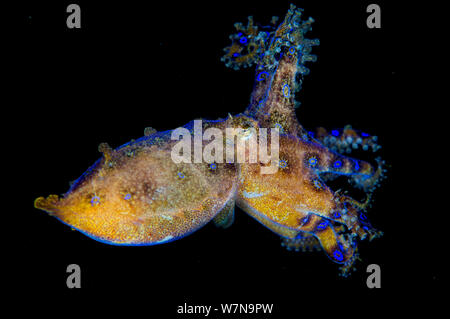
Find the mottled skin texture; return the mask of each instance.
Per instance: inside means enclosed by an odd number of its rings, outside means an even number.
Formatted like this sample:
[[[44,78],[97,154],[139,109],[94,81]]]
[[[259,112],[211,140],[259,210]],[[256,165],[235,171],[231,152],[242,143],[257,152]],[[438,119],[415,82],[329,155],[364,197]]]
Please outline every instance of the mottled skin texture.
[[[84,176],[75,183],[62,200],[53,195],[47,199],[37,198],[35,206],[46,210],[66,223],[99,240],[119,244],[148,244],[165,242],[177,239],[200,228],[212,219],[234,195],[237,175],[235,165],[217,163],[216,169],[211,169],[209,163],[189,164],[184,163],[176,164],[171,159],[172,148],[176,141],[170,141],[170,131],[152,135],[131,143],[114,151],[101,143],[100,149],[105,155]]]
[[[315,134],[307,132],[296,119],[294,93],[299,91],[303,77],[309,72],[303,63],[315,60],[315,56],[309,54],[311,47],[318,44],[318,40],[305,39],[304,35],[311,27],[312,19],[300,21],[301,11],[291,7],[282,23],[276,29],[268,27],[261,32],[250,17],[247,27],[237,23],[238,34],[232,36],[233,44],[225,50],[224,62],[235,69],[256,63],[256,81],[249,105],[244,113],[214,121],[203,121],[203,129],[215,128],[224,133],[223,146],[230,142],[225,138],[225,129],[231,127],[245,129],[236,140],[246,140],[254,133],[257,137],[260,128],[278,128],[280,132],[278,170],[273,174],[261,174],[260,167],[270,165],[260,160],[255,163],[226,163],[225,154],[223,163],[175,163],[170,156],[176,141],[171,140],[172,131],[160,132],[147,128],[144,137],[113,150],[105,143],[98,147],[104,156],[77,180],[63,197],[54,196],[36,198],[35,207],[46,211],[67,224],[93,238],[110,244],[129,245],[150,245],[173,241],[193,232],[212,220],[218,226],[226,228],[233,224],[235,204],[264,225],[282,237],[283,245],[289,249],[306,250],[323,249],[332,260],[343,265],[342,274],[347,275],[357,257],[356,238],[374,238],[382,234],[371,227],[362,211],[366,209],[368,202],[360,203],[349,197],[333,191],[324,182],[339,175],[347,175],[353,184],[367,193],[368,197],[383,176],[382,161],[377,159],[378,167],[340,154],[359,148],[377,150],[376,138],[358,132],[349,127],[337,133],[333,131],[331,135],[323,128],[318,129]],[[184,127],[193,133],[195,127],[191,121]],[[269,151],[273,136],[269,134]],[[248,156],[250,151],[244,147],[243,151]],[[203,141],[204,147],[210,141]]]

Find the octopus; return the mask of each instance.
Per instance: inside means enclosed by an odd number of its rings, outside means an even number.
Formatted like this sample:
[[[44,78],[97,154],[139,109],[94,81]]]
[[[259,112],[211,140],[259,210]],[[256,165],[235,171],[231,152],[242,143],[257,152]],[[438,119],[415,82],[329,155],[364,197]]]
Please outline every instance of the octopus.
[[[358,259],[357,240],[380,238],[383,233],[372,227],[365,214],[369,205],[373,191],[384,177],[384,161],[377,157],[372,163],[350,157],[348,153],[357,150],[376,152],[380,147],[377,143],[377,138],[348,126],[338,130],[317,129],[313,132],[305,130],[296,117],[295,93],[299,91],[304,77],[310,70],[304,65],[317,59],[311,52],[313,47],[319,44],[318,39],[309,39],[304,36],[312,28],[313,18],[302,20],[302,10],[291,5],[283,21],[277,27],[277,18],[272,18],[271,24],[266,26],[256,25],[250,16],[246,27],[241,23],[234,24],[237,32],[230,37],[232,42],[222,59],[226,66],[237,69],[255,66],[255,83],[248,108],[242,113],[216,120],[202,120],[200,126],[191,121],[182,128],[192,134],[198,129],[213,129],[217,132],[224,132],[229,128],[241,129],[235,140],[244,141],[253,136],[258,144],[263,142],[259,134],[263,128],[271,128],[269,147],[274,143],[276,131],[279,150],[278,158],[271,157],[271,163],[276,165],[276,172],[262,175],[261,169],[269,164],[260,158],[255,161],[234,162],[217,153],[214,161],[173,161],[172,152],[178,141],[173,139],[174,130],[159,132],[146,127],[143,137],[114,149],[104,142],[98,148],[102,155],[70,188],[63,196],[53,195],[37,198],[33,206],[47,212],[72,228],[100,242],[117,245],[150,245],[166,243],[177,240],[196,231],[211,221],[218,227],[227,228],[233,223],[236,205],[263,225],[280,236],[283,246],[290,250],[301,251],[323,250],[330,259],[341,266],[341,275],[346,276],[354,269],[354,263]],[[344,175],[351,184],[365,194],[366,200],[358,201],[340,191],[333,191],[325,182]],[[204,150],[209,142],[203,139],[199,144]],[[229,144],[229,140],[224,138],[218,143]],[[243,152],[249,157],[249,150],[244,147]]]

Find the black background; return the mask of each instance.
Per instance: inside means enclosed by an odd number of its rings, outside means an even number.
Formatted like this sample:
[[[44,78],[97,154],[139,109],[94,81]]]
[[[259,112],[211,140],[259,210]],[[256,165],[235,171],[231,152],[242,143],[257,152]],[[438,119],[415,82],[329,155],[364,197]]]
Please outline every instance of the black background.
[[[13,276],[19,297],[27,296],[44,310],[57,304],[82,314],[87,305],[100,313],[124,311],[132,313],[143,311],[146,318],[166,318],[175,316],[178,304],[218,306],[222,303],[274,303],[274,318],[299,317],[307,311],[317,314],[384,313],[388,304],[401,311],[405,305],[398,300],[423,295],[434,296],[442,280],[434,258],[438,252],[425,230],[409,226],[419,208],[410,204],[412,194],[407,192],[409,169],[404,158],[403,125],[408,119],[400,94],[402,27],[399,19],[402,9],[386,2],[376,1],[382,7],[382,29],[367,29],[366,22],[368,1],[291,1],[304,9],[304,16],[316,19],[308,38],[320,38],[321,44],[313,50],[319,61],[309,65],[310,71],[297,98],[302,104],[297,113],[300,123],[309,131],[315,127],[338,128],[348,124],[378,136],[383,147],[380,154],[390,166],[387,179],[375,193],[374,204],[368,214],[373,225],[385,232],[385,236],[370,243],[360,242],[361,262],[357,264],[358,270],[348,278],[338,277],[338,267],[322,253],[294,253],[281,248],[279,238],[237,208],[234,226],[224,231],[209,225],[182,240],[164,245],[145,247],[118,247],[99,243],[84,236],[32,207],[35,197],[64,193],[69,187],[68,182],[77,178],[100,156],[97,150],[98,143],[107,142],[114,148],[143,135],[144,127],[151,126],[158,130],[174,129],[198,117],[214,119],[243,111],[247,105],[254,81],[254,69],[237,71],[227,69],[220,60],[235,22],[247,23],[247,16],[253,15],[256,22],[267,25],[273,15],[283,18],[291,2],[232,1],[212,3],[188,2],[139,3],[102,1],[75,1],[81,8],[82,28],[69,30],[66,26],[68,1],[24,4],[19,12],[18,83],[20,88],[11,120],[22,127],[13,142],[17,149],[15,176],[20,183],[20,236],[12,262],[17,275]],[[82,289],[66,288],[66,266],[73,263],[80,265],[82,272]],[[382,289],[368,289],[366,267],[374,262],[382,268]]]

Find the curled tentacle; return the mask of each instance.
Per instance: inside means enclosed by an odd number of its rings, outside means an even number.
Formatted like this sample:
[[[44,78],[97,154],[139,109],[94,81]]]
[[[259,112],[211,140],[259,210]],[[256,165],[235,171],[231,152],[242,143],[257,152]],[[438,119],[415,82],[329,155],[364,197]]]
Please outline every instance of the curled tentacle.
[[[334,227],[332,222],[315,214],[310,214],[301,227],[301,230],[308,232],[317,237],[323,249],[331,260],[340,264],[346,264],[353,256],[355,244],[354,243],[351,236],[346,237],[340,234],[338,234]]]
[[[252,16],[248,16],[248,25],[244,27],[242,23],[236,23],[235,27],[238,32],[239,33],[233,34],[229,37],[232,42],[230,46],[224,48],[225,54],[221,59],[225,64],[226,66],[237,70],[242,67],[246,68],[251,66],[260,59],[264,52],[266,44],[273,33],[277,19],[276,17],[272,18],[272,25],[261,27],[254,24]]]
[[[304,157],[305,165],[313,169],[316,173],[320,174],[323,179],[328,180],[340,175],[350,176],[355,183],[359,185],[373,185],[381,176],[382,170],[375,169],[370,163],[362,160],[358,160],[332,151],[320,144],[311,142],[304,142],[306,151]],[[380,161],[381,164],[385,162]]]
[[[336,201],[339,208],[335,213],[335,221],[340,222],[346,225],[347,229],[354,235],[356,235],[361,239],[369,238],[369,240],[376,238],[381,237],[383,233],[373,228],[369,221],[364,213],[366,208],[369,204],[370,197],[369,195],[365,203],[360,203],[350,197],[346,196],[341,196],[336,193]]]
[[[327,147],[334,151],[341,153],[350,153],[358,149],[365,151],[370,151],[377,152],[381,147],[378,143],[377,145],[378,137],[376,136],[372,136],[366,133],[353,129],[349,124],[342,129],[334,129],[329,132],[323,127],[316,128],[315,132],[309,132],[313,137]]]
[[[372,192],[378,186],[380,181],[384,179],[385,167],[385,162],[379,157],[376,158],[377,166],[375,167],[371,164],[365,161],[355,159],[335,153],[350,153],[355,150],[359,149],[366,150],[372,150],[374,153],[382,147],[376,143],[378,137],[369,135],[365,133],[359,132],[351,128],[351,126],[347,126],[342,130],[333,130],[329,133],[323,128],[318,128],[315,133],[309,132],[314,138],[327,148],[331,150],[329,153],[336,154],[334,157],[330,155],[330,159],[328,164],[320,170],[321,176],[324,180],[331,180],[340,175],[348,175],[351,183],[357,188],[361,189],[366,192]]]
[[[315,236],[305,233],[301,233],[296,237],[298,238],[286,238],[282,237],[282,244],[280,244],[288,250],[292,250],[306,252],[319,251],[322,249],[318,240]]]
[[[369,193],[371,192],[379,186],[381,181],[385,178],[385,174],[387,170],[384,168],[385,162],[379,157],[375,159],[378,165],[376,169],[373,174],[367,175],[357,175],[351,176],[351,181],[355,187],[359,188]]]

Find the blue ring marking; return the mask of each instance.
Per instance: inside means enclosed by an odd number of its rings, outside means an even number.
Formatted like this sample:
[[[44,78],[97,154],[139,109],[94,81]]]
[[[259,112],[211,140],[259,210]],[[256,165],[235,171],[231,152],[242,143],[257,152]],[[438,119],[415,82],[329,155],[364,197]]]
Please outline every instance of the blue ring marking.
[[[91,205],[93,206],[100,203],[100,197],[99,197],[96,195],[94,195],[91,200]]]
[[[239,53],[235,52],[233,55],[233,57],[238,57],[239,55]]]
[[[334,136],[339,136],[339,131],[335,130],[332,130],[331,134]]]
[[[312,157],[308,160],[310,167],[314,167],[316,166],[318,161],[317,160],[315,157]]]
[[[183,179],[184,177],[185,179],[185,175],[183,173],[179,172],[178,173],[177,175],[179,175],[177,176]]]
[[[338,241],[338,246],[341,251],[344,251],[343,245],[339,242]]]
[[[360,215],[360,219],[364,221],[368,219],[367,218],[361,211]]]
[[[356,160],[355,162],[355,168],[353,168],[357,171],[359,171],[360,167],[358,162]]]
[[[280,160],[279,163],[279,167],[282,168],[286,168],[287,166],[287,162],[284,160]]]
[[[246,44],[248,40],[247,39],[246,37],[242,37],[239,42],[242,44]]]
[[[269,73],[264,71],[260,73],[259,74],[257,78],[257,81],[261,81],[265,79],[266,79],[267,76],[269,76]],[[263,77],[261,76],[266,75]]]
[[[218,166],[214,163],[211,163],[210,165],[210,169],[215,170],[217,167]]]
[[[125,195],[124,199],[127,200],[131,199],[131,193],[130,195],[129,193]]]
[[[343,261],[343,256],[342,252],[338,251],[340,250],[335,250],[333,254],[334,258],[340,262]]]
[[[335,168],[339,168],[342,167],[342,162],[340,160],[336,160],[338,161],[335,161],[334,166]]]
[[[326,229],[328,225],[327,221],[323,221],[316,227],[320,230]]]
[[[335,216],[333,217],[337,219],[341,217],[341,214],[339,212],[335,212],[333,216]]]
[[[289,52],[290,54],[294,54],[295,52],[295,47],[291,47],[289,50]]]
[[[308,134],[313,137],[314,137],[314,132],[312,131],[308,131]]]
[[[288,84],[284,84],[282,89],[284,97],[289,98],[290,94],[290,89]],[[286,91],[287,88],[287,93]]]
[[[368,137],[369,135],[369,134],[362,132],[361,135],[363,137]]]

